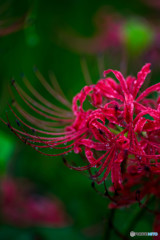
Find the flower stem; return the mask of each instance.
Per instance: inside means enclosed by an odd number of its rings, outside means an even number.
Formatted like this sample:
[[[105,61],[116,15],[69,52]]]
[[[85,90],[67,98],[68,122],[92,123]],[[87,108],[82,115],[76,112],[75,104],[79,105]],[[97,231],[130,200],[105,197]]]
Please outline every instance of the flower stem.
[[[109,216],[108,221],[106,219],[106,226],[104,234],[104,239],[106,240],[107,238],[107,240],[111,239],[111,235],[112,229],[116,234],[116,235],[120,237],[121,239],[125,240],[129,240],[129,238],[128,238],[124,235],[115,227],[113,221],[114,223],[115,209],[111,209]]]

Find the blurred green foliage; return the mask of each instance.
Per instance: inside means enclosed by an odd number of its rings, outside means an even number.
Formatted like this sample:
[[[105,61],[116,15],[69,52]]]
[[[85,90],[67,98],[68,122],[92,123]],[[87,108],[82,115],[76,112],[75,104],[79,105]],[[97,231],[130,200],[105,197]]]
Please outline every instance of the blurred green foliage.
[[[134,20],[129,20],[124,26],[125,43],[127,50],[127,52],[133,56],[137,56],[136,57],[144,52],[153,42],[154,34],[151,28],[152,27],[150,27],[142,21],[135,20],[133,19]]]
[[[5,134],[1,132],[0,133],[0,150],[1,148],[0,153],[0,170],[1,174],[5,173],[8,163],[9,160],[14,156],[15,144],[12,138]]]

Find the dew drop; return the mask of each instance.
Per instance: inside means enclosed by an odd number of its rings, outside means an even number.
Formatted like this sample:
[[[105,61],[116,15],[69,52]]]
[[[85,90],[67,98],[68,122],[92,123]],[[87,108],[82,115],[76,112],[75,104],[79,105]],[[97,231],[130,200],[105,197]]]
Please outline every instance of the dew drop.
[[[19,128],[21,125],[19,121],[19,120],[16,119],[16,122],[18,126]]]

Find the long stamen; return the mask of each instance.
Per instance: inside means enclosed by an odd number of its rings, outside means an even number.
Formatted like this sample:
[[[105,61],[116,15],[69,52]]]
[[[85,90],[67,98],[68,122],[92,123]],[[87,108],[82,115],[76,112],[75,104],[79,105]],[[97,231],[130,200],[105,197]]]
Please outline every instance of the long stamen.
[[[85,79],[85,80],[87,84],[88,85],[92,85],[93,84],[90,76],[86,61],[84,58],[81,58],[81,63],[80,61],[82,69]]]
[[[73,117],[73,114],[72,113],[68,114],[67,112],[67,114],[63,113],[61,113],[51,110],[47,108],[43,105],[39,103],[28,95],[28,94],[19,87],[18,87],[23,96],[28,100],[26,101],[28,101],[33,105],[38,108],[42,111],[52,115],[64,118],[71,118],[72,115]]]
[[[53,128],[53,127],[58,126],[63,128],[63,130],[66,124],[65,122],[60,122],[62,121],[56,122],[51,122],[43,120],[37,119],[39,118],[34,117],[30,114],[24,110],[17,104],[15,106],[19,113],[28,120],[28,121],[36,126],[40,126],[38,127],[42,128],[46,130],[46,129],[50,129],[50,131],[58,131],[62,129],[60,128]],[[50,126],[52,127],[48,127],[49,126]]]
[[[59,107],[48,101],[41,95],[38,92],[31,84],[25,76],[23,78],[25,84],[28,89],[41,103],[46,105],[48,107],[56,111],[61,113],[62,112],[68,114],[70,114],[70,111],[68,111]]]
[[[70,109],[71,109],[71,104],[67,101],[69,100],[67,100],[60,95],[54,91],[54,90],[47,82],[42,75],[38,70],[39,69],[35,69],[35,73],[37,77],[41,83],[52,96],[61,102]]]
[[[50,79],[53,86],[56,92],[58,92],[62,97],[68,101],[65,95],[64,94],[64,93],[61,88],[58,82],[56,77],[53,72],[50,71],[49,74]]]
[[[14,83],[14,86],[19,95],[28,106],[34,111],[38,113],[38,114],[43,116],[47,118],[52,120],[59,121],[59,120],[62,121],[66,122],[70,122],[73,120],[67,119],[62,119],[50,116],[38,110],[34,107],[27,101],[25,99],[22,95],[18,89],[18,88]]]

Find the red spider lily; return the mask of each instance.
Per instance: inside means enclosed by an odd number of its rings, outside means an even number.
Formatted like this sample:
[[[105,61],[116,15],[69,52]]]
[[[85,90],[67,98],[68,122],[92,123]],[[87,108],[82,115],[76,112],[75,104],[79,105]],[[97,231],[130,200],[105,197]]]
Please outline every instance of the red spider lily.
[[[109,204],[109,208],[122,208],[131,206],[133,204],[138,203],[140,207],[141,208],[147,212],[151,214],[155,217],[153,228],[153,232],[158,233],[159,235],[160,229],[160,213],[159,209],[160,191],[160,175],[154,173],[152,168],[155,168],[153,167],[148,167],[147,165],[142,167],[140,163],[138,162],[133,161],[133,159],[130,159],[126,173],[123,174],[123,180],[122,178],[123,185],[123,189],[121,189],[117,192],[114,187],[110,187],[111,195],[107,192],[106,196],[109,196],[110,200],[112,200],[113,201]],[[152,210],[149,206],[148,208],[149,203],[152,203]],[[155,239],[160,239],[158,235],[156,235]]]
[[[113,187],[109,188],[112,193],[111,197],[109,194],[109,196],[112,201],[109,205],[109,208],[120,208],[124,207],[129,206],[135,203],[138,203],[140,207],[145,209],[148,213],[154,214],[155,218],[153,227],[153,231],[159,234],[160,230],[159,226],[160,222],[160,213],[159,209],[160,191],[160,175],[155,173],[153,170],[154,166],[148,167],[147,165],[142,167],[140,163],[138,161],[137,163],[131,159],[129,161],[129,165],[125,174],[123,174],[123,189],[120,189],[117,193]],[[150,203],[152,202],[152,209],[148,207],[149,202]],[[159,239],[158,235],[153,239]],[[155,206],[153,209],[154,204]],[[155,205],[154,203],[155,200]]]
[[[126,172],[124,173],[122,178],[123,188],[121,189],[117,192],[114,187],[110,187],[110,190],[113,194],[112,198],[112,202],[109,205],[110,208],[119,208],[129,206],[134,203],[139,203],[141,206],[141,200],[143,200],[146,196],[147,200],[148,200],[151,195],[153,195],[157,197],[159,194],[159,189],[158,191],[159,185],[159,177],[156,175],[152,173],[152,168],[151,168],[146,165],[147,166],[142,166],[137,160],[137,162],[133,159],[128,159],[128,165],[129,165]]]
[[[15,225],[22,226],[45,225],[55,227],[63,227],[69,224],[69,221],[64,209],[63,204],[57,198],[49,197],[31,193],[30,187],[25,184],[25,188],[21,183],[15,180],[9,179],[3,179],[1,182],[1,207],[2,217],[8,222]]]
[[[118,71],[110,69],[104,72],[104,76],[112,72],[119,82],[109,77],[99,80],[96,84],[84,87],[73,99],[72,106],[63,95],[60,88],[58,94],[45,80],[37,69],[36,74],[42,84],[47,90],[51,94],[70,110],[65,110],[52,104],[41,96],[31,85],[25,77],[24,80],[28,88],[37,100],[34,99],[21,89],[18,84],[13,81],[13,84],[23,101],[37,114],[48,119],[43,120],[33,116],[22,108],[19,104],[15,102],[15,106],[19,112],[27,121],[31,123],[30,125],[26,123],[10,108],[14,115],[16,116],[19,129],[12,126],[9,120],[6,124],[16,135],[20,140],[34,148],[39,152],[49,156],[55,156],[67,154],[73,150],[78,154],[84,152],[86,158],[89,164],[81,167],[67,165],[71,168],[81,171],[90,169],[91,178],[96,180],[98,183],[102,183],[107,177],[110,172],[115,189],[117,190],[122,188],[122,174],[128,166],[128,162],[130,158],[142,167],[149,166],[155,174],[160,172],[159,164],[160,152],[159,136],[160,130],[160,117],[159,98],[155,100],[145,98],[151,93],[160,91],[160,83],[154,85],[148,88],[143,92],[139,93],[147,75],[150,71],[150,64],[146,64],[137,75],[137,78],[130,76],[124,79],[123,75]],[[55,154],[43,152],[42,150],[47,148],[55,149]],[[56,153],[56,149],[60,149],[60,153]],[[31,124],[37,126],[34,129]],[[91,170],[97,170],[96,174]],[[148,119],[148,115],[153,120]],[[28,130],[24,130],[27,126]]]

